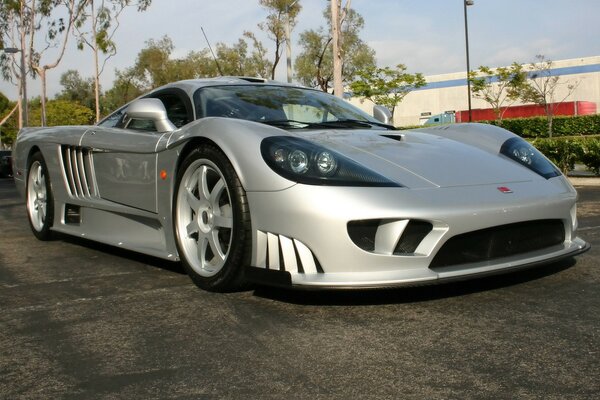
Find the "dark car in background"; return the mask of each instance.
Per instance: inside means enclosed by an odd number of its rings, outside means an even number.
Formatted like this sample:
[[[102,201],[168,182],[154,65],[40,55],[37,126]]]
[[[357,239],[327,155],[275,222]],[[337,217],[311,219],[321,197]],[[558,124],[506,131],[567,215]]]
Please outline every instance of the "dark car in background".
[[[9,150],[0,150],[0,178],[2,177],[6,178],[7,177],[12,177],[13,175],[12,168],[12,164],[11,151]]]

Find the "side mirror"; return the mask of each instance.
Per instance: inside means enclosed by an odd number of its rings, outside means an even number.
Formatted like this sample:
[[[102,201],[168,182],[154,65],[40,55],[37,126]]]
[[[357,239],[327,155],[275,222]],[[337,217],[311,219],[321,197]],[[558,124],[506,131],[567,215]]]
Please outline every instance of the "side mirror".
[[[166,110],[161,100],[153,98],[146,98],[144,99],[139,99],[132,102],[125,111],[127,120],[128,120],[126,126],[130,124],[131,120],[138,120],[153,121],[157,132],[169,132],[177,129],[173,123],[168,118]]]
[[[387,108],[383,106],[379,105],[375,105],[373,108],[373,114],[374,118],[378,120],[380,122],[391,125],[393,124],[391,111]]]

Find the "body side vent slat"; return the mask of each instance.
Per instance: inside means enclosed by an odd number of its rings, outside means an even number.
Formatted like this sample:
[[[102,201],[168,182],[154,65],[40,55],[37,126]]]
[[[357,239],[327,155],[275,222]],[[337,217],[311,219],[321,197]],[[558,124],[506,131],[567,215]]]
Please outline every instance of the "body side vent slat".
[[[86,198],[95,198],[99,197],[94,171],[91,152],[87,149],[74,146],[62,146],[61,151],[63,170],[66,181],[66,184],[69,194],[73,197],[85,199]]]

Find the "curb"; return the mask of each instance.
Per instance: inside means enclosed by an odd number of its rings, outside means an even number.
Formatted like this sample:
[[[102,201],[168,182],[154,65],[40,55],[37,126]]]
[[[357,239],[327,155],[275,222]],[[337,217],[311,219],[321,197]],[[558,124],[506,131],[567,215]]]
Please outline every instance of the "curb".
[[[600,177],[568,177],[569,180],[573,186],[596,186],[600,187]]]

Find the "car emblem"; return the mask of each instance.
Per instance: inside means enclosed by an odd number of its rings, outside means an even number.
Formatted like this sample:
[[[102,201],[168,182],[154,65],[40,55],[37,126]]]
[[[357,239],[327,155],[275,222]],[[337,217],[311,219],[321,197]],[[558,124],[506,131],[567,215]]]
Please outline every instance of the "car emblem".
[[[513,193],[513,192],[510,188],[503,186],[499,187],[497,187],[498,190],[503,193],[508,194]]]

